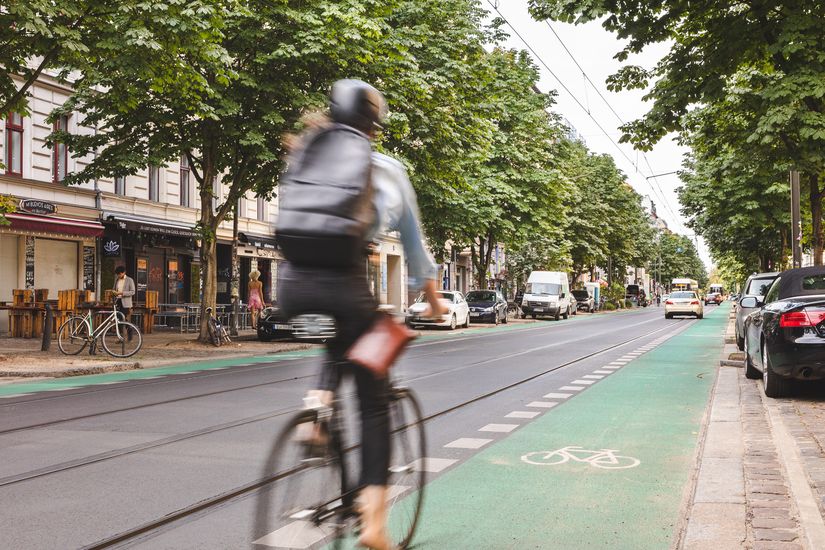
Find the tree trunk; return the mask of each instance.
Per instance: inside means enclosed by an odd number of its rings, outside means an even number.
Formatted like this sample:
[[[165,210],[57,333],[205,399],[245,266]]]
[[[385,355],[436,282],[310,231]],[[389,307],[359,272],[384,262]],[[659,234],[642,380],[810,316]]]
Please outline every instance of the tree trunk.
[[[809,176],[809,192],[812,227],[813,259],[815,267],[823,265],[823,251],[825,248],[825,236],[823,235],[822,214],[822,197],[823,193],[819,185],[819,178],[818,174],[813,174]]]
[[[202,242],[200,251],[202,284],[200,329],[199,340],[205,343],[209,343],[208,322],[209,315],[206,310],[210,308],[215,313],[217,286],[217,243],[213,232],[211,236],[207,236]]]

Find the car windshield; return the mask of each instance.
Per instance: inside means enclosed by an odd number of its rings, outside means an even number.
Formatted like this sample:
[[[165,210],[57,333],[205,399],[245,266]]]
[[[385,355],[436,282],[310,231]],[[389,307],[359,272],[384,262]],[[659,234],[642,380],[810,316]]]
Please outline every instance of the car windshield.
[[[755,278],[751,280],[745,294],[755,296],[761,297],[765,296],[768,290],[775,279],[775,276],[770,278]]]
[[[682,299],[691,298],[696,298],[696,296],[694,292],[682,291],[678,291],[680,292],[673,292],[670,296],[670,298]]]
[[[573,290],[572,293],[575,297],[575,298],[580,300],[584,300],[589,298],[589,293],[585,290]]]
[[[466,296],[466,300],[469,302],[486,302],[495,301],[496,297],[495,292],[487,291],[471,291]]]
[[[527,283],[526,293],[537,295],[561,295],[561,285],[556,283]]]
[[[450,292],[442,292],[440,291],[436,293],[439,295],[439,298],[452,302],[454,302],[454,293]],[[423,293],[417,298],[416,303],[421,303],[426,301],[426,297]]]

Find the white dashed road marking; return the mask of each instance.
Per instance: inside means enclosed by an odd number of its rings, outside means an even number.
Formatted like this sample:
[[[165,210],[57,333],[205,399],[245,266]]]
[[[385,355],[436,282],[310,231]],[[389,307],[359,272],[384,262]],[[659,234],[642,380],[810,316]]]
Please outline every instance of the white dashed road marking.
[[[540,414],[539,412],[531,411],[513,411],[504,416],[507,418],[525,418],[530,419],[534,418]]]
[[[591,380],[578,379],[573,381],[572,384],[576,384],[591,385],[595,383],[595,381]]]
[[[610,374],[614,371],[606,370],[596,370],[595,369],[594,374]]]
[[[508,433],[520,426],[517,424],[487,424],[477,431],[487,432]]]
[[[490,442],[494,441],[493,439],[473,438],[460,438],[443,446],[449,448],[472,449],[478,449]]]
[[[253,544],[279,548],[302,549],[307,548],[319,542],[331,534],[334,530],[332,526],[324,527],[316,527],[312,522],[306,521],[295,521],[253,542]]]
[[[590,379],[599,380],[604,378],[606,376],[602,375],[595,374],[591,374],[589,375],[585,375],[581,378],[588,379]]]
[[[431,473],[438,473],[458,462],[458,459],[431,458],[427,457],[414,461],[410,466],[416,471],[423,471]]]
[[[554,407],[559,404],[556,402],[548,402],[538,401],[534,401],[525,405],[528,407],[542,408],[546,408],[548,409]]]
[[[566,399],[570,397],[574,394],[564,393],[549,393],[545,395],[544,394],[544,398],[551,399]]]
[[[561,389],[559,390],[572,391],[581,391],[586,388],[579,386],[564,386],[558,389]]]

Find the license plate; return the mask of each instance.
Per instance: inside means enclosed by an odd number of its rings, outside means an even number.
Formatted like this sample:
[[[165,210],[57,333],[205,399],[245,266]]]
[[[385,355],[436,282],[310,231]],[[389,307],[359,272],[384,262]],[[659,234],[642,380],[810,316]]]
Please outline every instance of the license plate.
[[[544,308],[533,308],[533,311],[538,312],[543,312],[544,310]]]
[[[274,324],[273,327],[274,330],[291,330],[291,325],[285,324]]]
[[[480,313],[473,312],[469,314],[471,315],[469,316],[474,317],[479,317],[480,315]]]

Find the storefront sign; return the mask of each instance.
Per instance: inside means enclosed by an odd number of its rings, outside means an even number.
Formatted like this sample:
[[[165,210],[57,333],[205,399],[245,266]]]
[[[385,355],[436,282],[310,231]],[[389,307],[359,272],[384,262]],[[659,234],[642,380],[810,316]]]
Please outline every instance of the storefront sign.
[[[122,244],[119,236],[104,236],[102,243],[102,248],[104,257],[120,257],[121,255]]]
[[[31,236],[27,236],[25,239],[25,289],[33,289],[35,284],[34,272],[35,264],[35,238]]]
[[[161,226],[157,225],[128,222],[126,228],[131,230],[149,233],[190,238],[199,236],[199,234],[192,229],[182,228],[171,226]]]
[[[91,246],[83,246],[83,285],[84,290],[95,290],[95,247]]]
[[[37,199],[22,199],[18,205],[18,209],[23,212],[41,215],[51,215],[57,213],[57,208],[55,204]]]

